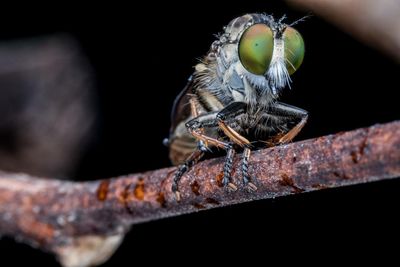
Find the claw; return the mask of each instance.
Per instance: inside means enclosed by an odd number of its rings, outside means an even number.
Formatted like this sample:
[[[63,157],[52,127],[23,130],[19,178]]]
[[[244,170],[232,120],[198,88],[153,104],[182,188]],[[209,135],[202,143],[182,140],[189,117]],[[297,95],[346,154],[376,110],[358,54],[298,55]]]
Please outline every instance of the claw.
[[[179,191],[175,191],[177,192],[174,192],[176,201],[179,202],[181,201],[181,195]]]
[[[222,180],[222,184],[223,186],[227,186],[230,182],[229,183],[230,179],[228,177],[224,176]]]
[[[247,187],[249,191],[253,191],[253,192],[257,190],[258,189],[257,186],[250,182],[247,184]]]
[[[228,186],[231,190],[236,191],[238,190],[236,189],[238,189],[236,185],[232,183],[228,183]]]

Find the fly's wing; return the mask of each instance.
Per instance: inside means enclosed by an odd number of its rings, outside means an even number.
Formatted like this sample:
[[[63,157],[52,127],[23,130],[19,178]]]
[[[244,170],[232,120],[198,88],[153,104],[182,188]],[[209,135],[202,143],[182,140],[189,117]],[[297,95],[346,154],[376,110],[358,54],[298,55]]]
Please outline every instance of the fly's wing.
[[[169,155],[170,159],[174,165],[182,164],[188,157],[192,153],[197,149],[197,142],[195,138],[188,132],[185,126],[186,120],[191,116],[190,103],[190,93],[191,93],[193,84],[192,77],[190,77],[186,86],[185,87],[176,98],[173,105],[171,116],[171,123],[169,139],[169,148],[170,152]]]
[[[180,122],[184,121],[185,120],[189,117],[191,113],[190,108],[190,102],[189,104],[190,97],[189,95],[192,90],[193,83],[192,76],[190,76],[187,84],[184,88],[178,95],[175,99],[173,105],[171,115],[171,116],[170,139],[172,136],[174,131]]]

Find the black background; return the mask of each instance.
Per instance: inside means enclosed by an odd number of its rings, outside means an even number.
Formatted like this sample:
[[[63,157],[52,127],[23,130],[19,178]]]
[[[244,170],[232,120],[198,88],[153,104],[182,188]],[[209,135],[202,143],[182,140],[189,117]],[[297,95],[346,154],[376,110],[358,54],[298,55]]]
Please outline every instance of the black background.
[[[104,178],[169,166],[168,152],[161,140],[168,135],[169,115],[173,99],[184,86],[198,59],[206,53],[215,35],[234,17],[251,12],[267,12],[277,16],[288,15],[288,21],[295,20],[307,14],[293,10],[279,1],[246,1],[239,3],[202,2],[161,5],[151,2],[132,5],[84,6],[63,4],[27,12],[17,9],[1,11],[6,15],[1,17],[0,38],[4,40],[65,32],[77,38],[95,70],[100,119],[96,135],[74,176],[80,180]],[[399,220],[396,213],[399,209],[400,181],[381,182],[245,204],[188,215],[135,226],[115,255],[105,266],[130,266],[155,263],[161,259],[166,264],[210,264],[213,256],[221,263],[230,264],[242,259],[249,264],[261,259],[266,265],[272,260],[283,262],[294,259],[298,262],[313,262],[319,255],[330,261],[336,259],[340,262],[348,256],[358,259],[376,257],[376,249],[389,248],[389,241],[396,241],[399,233]],[[398,92],[399,66],[391,59],[355,40],[316,16],[296,26],[303,36],[306,46],[306,53],[303,65],[293,76],[292,90],[286,90],[282,98],[286,102],[310,111],[310,120],[296,140],[305,139],[399,119]],[[2,262],[12,261],[16,265],[39,262],[41,266],[58,266],[51,256],[4,238],[0,243]]]

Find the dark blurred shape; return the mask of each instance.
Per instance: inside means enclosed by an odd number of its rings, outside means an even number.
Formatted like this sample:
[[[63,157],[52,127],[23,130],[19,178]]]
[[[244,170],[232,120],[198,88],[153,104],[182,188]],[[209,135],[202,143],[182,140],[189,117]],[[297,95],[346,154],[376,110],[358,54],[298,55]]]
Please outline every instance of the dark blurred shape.
[[[10,171],[25,172],[41,176],[64,177],[72,171],[78,162],[80,154],[87,143],[89,134],[93,128],[96,114],[94,110],[92,72],[86,60],[73,39],[65,35],[56,35],[56,36],[5,42],[0,45],[0,169]]]
[[[309,10],[341,27],[345,31],[354,35],[360,39],[365,43],[383,50],[387,53],[392,56],[398,61],[400,61],[400,0],[342,0],[338,1],[330,0],[286,0],[288,2]]]

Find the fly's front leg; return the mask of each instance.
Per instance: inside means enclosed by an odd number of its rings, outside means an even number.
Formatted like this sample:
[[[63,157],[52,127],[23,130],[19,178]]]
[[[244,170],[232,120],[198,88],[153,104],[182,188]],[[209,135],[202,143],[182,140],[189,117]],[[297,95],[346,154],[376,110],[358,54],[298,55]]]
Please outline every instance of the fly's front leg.
[[[208,136],[204,133],[204,128],[217,128],[218,126],[217,119],[216,121],[216,116],[218,112],[212,112],[202,115],[201,115],[193,119],[186,123],[186,126],[190,134],[191,134],[200,141],[204,142],[205,144],[215,146],[227,150],[232,147],[231,146],[231,145],[227,143],[212,137]]]
[[[231,140],[236,144],[244,148],[241,167],[242,173],[242,177],[244,185],[250,190],[254,191],[258,189],[251,181],[250,175],[248,173],[248,165],[251,152],[251,145],[250,141],[241,135],[236,131],[229,126],[227,122],[235,119],[239,116],[245,113],[247,108],[247,104],[243,102],[233,102],[222,110],[217,114],[218,125]],[[224,171],[224,178],[226,175]]]
[[[306,123],[308,118],[308,117],[306,114],[296,126],[295,126],[288,132],[278,140],[278,142],[284,144],[289,142],[299,133]]]
[[[278,144],[282,144],[290,142],[299,133],[306,123],[308,118],[308,112],[300,108],[286,104],[281,102],[277,102],[275,106],[268,112],[269,116],[273,117],[282,122],[294,120],[298,121],[297,124],[285,133],[280,135],[273,139],[271,145]]]

